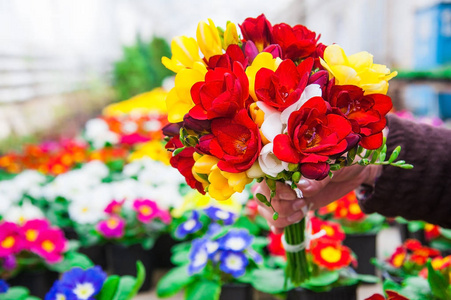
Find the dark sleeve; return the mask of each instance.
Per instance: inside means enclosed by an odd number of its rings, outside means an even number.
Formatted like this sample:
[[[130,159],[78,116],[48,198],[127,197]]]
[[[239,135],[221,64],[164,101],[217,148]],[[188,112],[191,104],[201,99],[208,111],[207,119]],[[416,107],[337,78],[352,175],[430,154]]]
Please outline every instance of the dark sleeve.
[[[376,181],[373,194],[360,200],[360,204],[364,212],[369,213],[376,212],[388,217],[400,216],[410,220],[422,220],[451,229],[451,130],[417,123],[390,114],[387,118],[389,131],[387,139],[388,155],[400,144],[401,152],[397,160],[403,160],[415,166],[410,170],[384,165],[382,174]]]

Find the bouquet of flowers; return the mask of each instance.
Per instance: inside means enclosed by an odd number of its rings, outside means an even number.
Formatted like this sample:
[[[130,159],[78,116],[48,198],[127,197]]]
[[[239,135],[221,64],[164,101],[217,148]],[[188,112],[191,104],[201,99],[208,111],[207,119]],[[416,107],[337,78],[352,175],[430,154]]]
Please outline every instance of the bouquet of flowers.
[[[403,161],[394,162],[399,153],[399,146],[387,160],[382,131],[386,124],[385,116],[392,108],[392,101],[386,94],[389,80],[397,74],[382,65],[373,64],[372,54],[361,52],[348,57],[339,45],[327,46],[318,42],[320,36],[301,25],[291,26],[284,23],[272,25],[263,14],[256,18],[248,18],[239,25],[241,36],[236,25],[229,21],[224,31],[211,21],[198,23],[196,39],[184,36],[177,37],[171,42],[172,58],[162,57],[162,63],[176,73],[175,86],[169,91],[166,101],[170,124],[163,129],[165,134],[170,137],[166,146],[173,154],[171,165],[179,170],[190,186],[219,200],[228,198],[254,180],[265,181],[275,196],[276,180],[291,185],[301,198],[302,194],[295,184],[303,177],[319,180],[332,175],[331,171],[355,164],[389,164],[407,168],[413,168]],[[286,228],[285,238],[289,246],[286,275],[296,286],[309,277],[310,271],[305,255],[305,220]],[[271,207],[271,200],[258,193],[259,200]]]

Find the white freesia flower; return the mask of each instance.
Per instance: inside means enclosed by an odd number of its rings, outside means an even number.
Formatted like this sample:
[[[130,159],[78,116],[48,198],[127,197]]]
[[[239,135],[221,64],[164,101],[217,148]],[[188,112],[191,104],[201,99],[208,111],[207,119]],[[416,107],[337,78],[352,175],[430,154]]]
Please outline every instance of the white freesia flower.
[[[118,144],[119,138],[117,134],[109,130],[108,124],[103,120],[99,118],[95,118],[88,121],[85,126],[85,135],[86,139],[92,143],[93,147],[97,149],[104,147],[106,143],[114,144]]]
[[[37,207],[33,205],[28,201],[26,201],[21,205],[23,206],[12,206],[3,216],[5,221],[13,222],[18,224],[22,224],[27,220],[44,218],[44,215],[42,211]]]
[[[306,86],[299,100],[285,109],[281,114],[281,121],[283,124],[287,124],[290,116],[292,112],[299,110],[303,104],[304,104],[310,99],[314,97],[321,97],[322,95],[322,91],[320,85],[316,84],[311,84],[307,86]]]
[[[271,176],[276,177],[278,173],[282,172],[284,170],[288,170],[288,164],[285,162],[280,161],[274,154],[273,151],[273,143],[269,143],[262,148],[259,155],[258,160],[260,167],[264,173]]]

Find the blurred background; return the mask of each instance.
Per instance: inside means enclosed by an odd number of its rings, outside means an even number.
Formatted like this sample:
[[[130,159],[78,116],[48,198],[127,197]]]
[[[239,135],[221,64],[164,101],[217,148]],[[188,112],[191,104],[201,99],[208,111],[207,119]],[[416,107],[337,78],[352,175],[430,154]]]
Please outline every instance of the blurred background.
[[[1,0],[0,5],[0,135],[1,150],[13,147],[27,140],[73,135],[84,122],[99,112],[107,103],[122,100],[161,85],[163,79],[173,74],[163,68],[160,62],[161,55],[171,56],[169,45],[172,38],[179,35],[195,36],[197,22],[212,18],[217,26],[225,26],[227,19],[240,24],[246,17],[255,17],[264,12],[272,23],[303,24],[320,34],[324,44],[338,43],[349,53],[368,51],[374,55],[375,62],[384,64],[401,74],[391,82],[391,94],[397,109],[407,109],[419,116],[449,118],[450,93],[447,80],[449,76],[446,65],[451,59],[451,4],[446,1],[422,0],[327,0],[323,1],[303,0],[262,1],[258,0],[199,1],[168,0],[162,1],[130,0],[40,0],[36,1],[14,0]]]

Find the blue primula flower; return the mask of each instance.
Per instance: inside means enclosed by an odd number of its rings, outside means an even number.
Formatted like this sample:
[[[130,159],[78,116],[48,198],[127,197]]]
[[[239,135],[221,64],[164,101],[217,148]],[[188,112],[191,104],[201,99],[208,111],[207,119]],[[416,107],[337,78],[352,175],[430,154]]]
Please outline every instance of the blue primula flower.
[[[219,248],[224,250],[231,251],[240,252],[245,250],[251,245],[253,240],[253,236],[245,229],[233,229],[225,235],[219,239]]]
[[[186,235],[191,234],[196,232],[202,228],[202,224],[199,220],[199,214],[197,211],[193,211],[192,214],[191,218],[186,221],[178,226],[175,232],[175,236],[180,239],[182,239],[186,237]]]
[[[72,296],[75,296],[75,298],[66,298],[68,299],[91,300],[95,299],[95,295],[99,293],[107,277],[106,273],[102,271],[102,269],[98,266],[96,266],[85,270],[79,267],[72,268],[69,272],[64,273],[59,283],[61,289],[68,290],[70,291]]]
[[[8,285],[4,280],[0,279],[0,293],[6,293],[8,291],[9,287]]]
[[[211,206],[207,208],[206,207],[205,212],[209,217],[211,219],[214,221],[221,221],[226,225],[230,225],[234,223],[235,218],[235,214],[231,212],[223,210],[217,207]]]
[[[225,251],[221,253],[220,262],[220,270],[226,273],[230,274],[234,277],[238,277],[244,275],[246,271],[246,267],[249,262],[247,258],[244,253],[240,252],[229,251]]]
[[[75,294],[73,294],[71,290],[59,281],[55,281],[55,282],[48,293],[45,296],[44,300],[77,300],[80,298],[77,298]]]
[[[192,275],[192,274],[200,272],[205,266],[207,264],[209,256],[207,245],[208,240],[206,239],[197,239],[193,240],[191,249],[189,255],[190,262],[188,266],[188,274]]]

